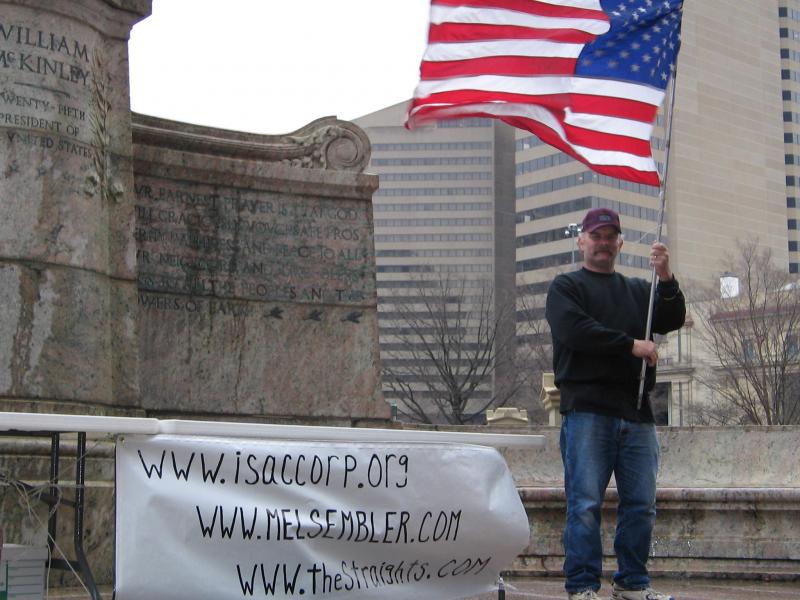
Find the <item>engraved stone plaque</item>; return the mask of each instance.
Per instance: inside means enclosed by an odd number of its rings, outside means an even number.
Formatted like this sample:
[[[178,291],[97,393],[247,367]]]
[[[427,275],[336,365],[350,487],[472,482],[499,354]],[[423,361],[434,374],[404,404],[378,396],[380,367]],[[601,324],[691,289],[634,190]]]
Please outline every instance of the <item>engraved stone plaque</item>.
[[[364,201],[318,197],[296,197],[291,194],[216,187],[195,183],[143,177],[137,177],[136,237],[137,243],[138,283],[140,291],[166,292],[214,298],[329,304],[361,305],[375,294],[371,250],[370,205]]]
[[[368,155],[368,141],[353,125],[325,119],[289,136],[257,136],[190,126],[139,116],[134,125],[137,267],[142,404],[145,409],[162,412],[275,417],[348,423],[364,419],[386,419],[389,410],[380,393],[378,370],[377,322],[371,198],[377,178],[360,173]]]

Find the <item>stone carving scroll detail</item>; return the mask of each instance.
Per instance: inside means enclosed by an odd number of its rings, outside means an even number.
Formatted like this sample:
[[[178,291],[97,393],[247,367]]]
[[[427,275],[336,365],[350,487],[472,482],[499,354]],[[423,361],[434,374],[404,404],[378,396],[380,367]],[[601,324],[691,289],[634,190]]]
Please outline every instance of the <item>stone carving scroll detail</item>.
[[[257,135],[184,124],[142,115],[133,114],[133,125],[134,143],[236,158],[252,159],[303,168],[363,172],[369,163],[370,155],[370,142],[364,131],[354,124],[331,117],[326,117],[316,120],[296,131],[285,135]]]
[[[329,125],[313,130],[310,134],[303,136],[293,135],[289,137],[297,144],[297,149],[293,152],[301,155],[285,159],[281,162],[297,167],[363,171],[369,160],[369,141],[365,140],[363,132],[340,122],[334,125]]]

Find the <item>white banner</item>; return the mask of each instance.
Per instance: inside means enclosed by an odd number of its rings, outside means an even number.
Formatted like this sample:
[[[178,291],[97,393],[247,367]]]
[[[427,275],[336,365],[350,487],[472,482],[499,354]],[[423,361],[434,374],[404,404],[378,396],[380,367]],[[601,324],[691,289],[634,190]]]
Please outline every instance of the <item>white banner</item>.
[[[529,542],[528,520],[511,476],[501,455],[494,448],[453,444],[285,442],[159,435],[121,437],[117,442],[116,535],[116,597],[120,600],[151,598],[171,600],[323,597],[327,599],[356,599],[439,600],[465,598],[495,589],[497,576]]]

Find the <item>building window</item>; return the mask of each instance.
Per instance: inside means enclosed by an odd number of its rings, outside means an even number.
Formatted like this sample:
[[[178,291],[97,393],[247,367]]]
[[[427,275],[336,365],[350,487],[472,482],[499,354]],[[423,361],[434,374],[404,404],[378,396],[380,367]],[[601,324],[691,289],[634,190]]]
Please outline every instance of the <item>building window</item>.
[[[494,189],[487,187],[465,187],[463,188],[391,188],[379,189],[374,193],[373,197],[393,197],[402,196],[406,197],[425,196],[455,196],[478,195],[491,195]]]
[[[785,123],[791,123],[800,124],[800,116],[798,113],[790,111],[783,111],[783,119]]]
[[[536,136],[527,136],[516,141],[516,150],[519,151],[528,149],[539,146],[545,144]]]
[[[797,219],[788,219],[787,222],[787,228],[790,230],[796,230],[797,228]]]
[[[568,213],[582,211],[591,208],[611,208],[621,215],[652,221],[658,221],[659,210],[594,196],[583,197],[559,203],[534,208],[517,213],[516,222],[523,223]]]
[[[476,127],[490,127],[492,124],[492,120],[487,118],[467,118],[464,119],[437,121],[437,128],[453,128]]]
[[[377,273],[431,273],[435,272],[442,273],[491,273],[493,266],[490,264],[446,264],[442,265],[379,265],[375,268]]]
[[[475,141],[473,142],[441,142],[419,143],[378,143],[372,145],[372,151],[416,151],[463,150],[469,150],[492,149],[492,142],[483,142]]]
[[[518,200],[559,190],[593,183],[655,197],[659,196],[659,187],[619,179],[589,171],[579,173],[548,180],[516,188],[516,196]]]
[[[383,258],[422,257],[431,258],[454,257],[471,257],[475,256],[482,257],[489,257],[493,256],[493,249],[489,248],[448,248],[440,249],[398,249],[376,250],[376,257]]]
[[[650,402],[656,425],[664,426],[669,424],[669,409],[671,404],[672,386],[671,382],[658,382],[652,391],[649,395]]]
[[[532,271],[549,267],[571,264],[572,260],[581,260],[577,250],[575,253],[569,252],[540,257],[539,258],[523,260],[516,263],[516,272],[519,273],[527,271]]]
[[[800,10],[792,9],[787,8],[789,7],[779,7],[778,10],[779,18],[789,18],[795,21],[800,21]]]
[[[793,263],[789,263],[789,272],[793,274],[797,274],[799,272],[798,269],[798,263],[792,262]]]
[[[791,252],[797,252],[798,248],[798,242],[796,241],[790,240],[788,243],[788,250]]]
[[[785,123],[793,123],[800,124],[800,114],[790,111],[783,111],[783,119]]]
[[[485,211],[492,210],[493,206],[490,202],[447,202],[443,203],[431,202],[426,203],[387,203],[373,204],[373,211],[378,212],[415,212],[419,211],[430,212],[473,211]]]
[[[517,163],[516,168],[516,174],[518,175],[530,172],[534,172],[543,169],[571,162],[575,162],[575,159],[564,153],[557,153],[531,160]]]
[[[376,242],[382,243],[403,242],[461,242],[484,241],[488,242],[493,240],[492,234],[488,233],[446,233],[436,234],[433,233],[429,234],[375,234],[374,238]]]
[[[375,227],[439,227],[480,226],[487,226],[492,224],[492,218],[461,218],[451,217],[449,218],[409,219],[375,219],[374,222]]]
[[[483,171],[469,171],[465,172],[447,172],[425,173],[381,173],[379,177],[381,181],[447,181],[470,180],[490,180],[492,177],[492,173]]]
[[[779,34],[781,38],[789,38],[795,40],[800,40],[800,31],[799,31],[783,27],[779,29]]]
[[[623,253],[619,253],[617,260],[618,264],[632,267],[640,269],[649,269],[649,257],[645,257]]]
[[[406,158],[391,158],[385,159],[375,158],[370,162],[374,166],[421,166],[444,165],[459,165],[492,164],[492,158],[485,156],[467,156],[465,157],[428,157]]]

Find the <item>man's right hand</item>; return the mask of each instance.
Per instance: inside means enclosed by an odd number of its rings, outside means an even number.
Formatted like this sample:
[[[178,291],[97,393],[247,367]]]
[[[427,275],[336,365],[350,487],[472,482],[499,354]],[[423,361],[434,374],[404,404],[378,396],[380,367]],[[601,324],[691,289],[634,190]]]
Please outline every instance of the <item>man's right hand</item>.
[[[653,341],[645,340],[639,340],[635,340],[631,351],[634,356],[644,359],[650,367],[656,366],[658,358],[657,347]]]

